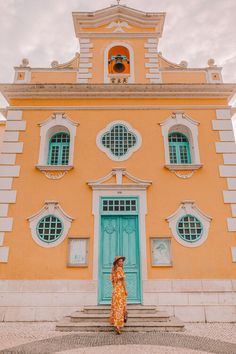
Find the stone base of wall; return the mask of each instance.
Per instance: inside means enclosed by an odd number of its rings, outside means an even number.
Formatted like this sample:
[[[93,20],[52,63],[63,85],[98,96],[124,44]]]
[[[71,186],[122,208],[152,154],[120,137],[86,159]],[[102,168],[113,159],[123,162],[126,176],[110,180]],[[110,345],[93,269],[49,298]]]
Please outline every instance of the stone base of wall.
[[[143,282],[143,305],[157,305],[159,310],[165,310],[171,315],[175,315],[183,321],[186,322],[236,322],[236,279],[232,280],[231,279],[227,280],[197,279],[199,280],[147,280]]]
[[[73,312],[80,309],[85,305],[97,305],[97,281],[51,280],[0,280],[0,321],[56,321]],[[225,280],[147,280],[143,281],[143,305],[157,305],[159,310],[166,310],[170,315],[174,315],[186,322],[236,322],[236,280]]]

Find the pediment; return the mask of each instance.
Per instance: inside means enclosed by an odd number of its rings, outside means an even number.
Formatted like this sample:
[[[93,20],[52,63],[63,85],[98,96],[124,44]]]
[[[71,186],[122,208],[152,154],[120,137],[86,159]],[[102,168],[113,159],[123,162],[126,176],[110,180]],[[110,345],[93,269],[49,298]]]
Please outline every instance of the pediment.
[[[157,13],[152,12],[148,13],[141,11],[125,6],[120,5],[116,5],[93,12],[73,12],[73,18],[75,30],[77,37],[82,32],[100,32],[104,33],[115,32],[142,32],[145,28],[145,32],[156,32],[160,35],[162,34],[163,26],[164,25],[165,13]]]
[[[132,175],[124,168],[113,168],[108,174],[96,180],[92,180],[87,182],[89,186],[93,189],[142,189],[142,190],[147,188],[151,185],[151,181],[141,179]]]

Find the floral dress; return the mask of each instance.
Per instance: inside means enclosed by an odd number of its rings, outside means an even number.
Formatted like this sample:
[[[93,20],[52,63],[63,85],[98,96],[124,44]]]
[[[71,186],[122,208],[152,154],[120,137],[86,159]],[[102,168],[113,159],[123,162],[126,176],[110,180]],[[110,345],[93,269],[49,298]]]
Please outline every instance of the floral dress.
[[[124,325],[124,317],[126,310],[126,294],[125,289],[123,284],[123,280],[125,280],[125,274],[122,268],[123,267],[118,267],[113,271],[111,275],[111,279],[113,288],[112,293],[112,301],[111,306],[110,323],[112,324],[116,327],[123,327]]]

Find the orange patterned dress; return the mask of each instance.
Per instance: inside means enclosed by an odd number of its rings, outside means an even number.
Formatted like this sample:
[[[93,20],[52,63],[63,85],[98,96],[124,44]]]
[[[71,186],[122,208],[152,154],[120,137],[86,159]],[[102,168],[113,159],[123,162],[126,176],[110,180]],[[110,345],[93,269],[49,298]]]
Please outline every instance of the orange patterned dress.
[[[118,267],[112,271],[111,275],[111,279],[113,288],[112,293],[112,301],[111,306],[110,323],[112,324],[116,327],[123,327],[124,325],[124,317],[126,310],[126,294],[125,289],[123,284],[123,280],[125,280],[125,274],[122,268],[123,267]]]

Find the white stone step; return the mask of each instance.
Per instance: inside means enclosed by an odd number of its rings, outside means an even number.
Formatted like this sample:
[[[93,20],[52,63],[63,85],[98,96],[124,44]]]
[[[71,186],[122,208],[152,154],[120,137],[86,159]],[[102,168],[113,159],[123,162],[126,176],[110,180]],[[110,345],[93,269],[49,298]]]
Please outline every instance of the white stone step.
[[[134,305],[128,305],[127,308],[128,312],[131,313],[144,313],[142,312],[149,313],[156,313],[157,309],[156,306],[152,306]],[[96,306],[85,306],[83,310],[83,312],[90,313],[110,313],[111,306],[109,305],[100,305]]]
[[[180,321],[175,318],[171,318],[171,320],[167,322],[146,322],[145,325],[141,322],[132,322],[132,324],[126,324],[123,330],[124,332],[131,331],[138,332],[161,331],[184,331],[184,324]],[[92,322],[71,322],[69,318],[65,318],[56,325],[56,330],[63,331],[70,331],[91,332],[110,331],[114,331],[114,327],[106,322],[96,322],[98,323]]]
[[[166,321],[168,320],[170,316],[165,312],[158,311],[155,313],[145,314],[147,313],[131,313],[129,310],[128,315],[128,320],[132,322],[135,321],[151,322],[162,321]],[[98,322],[103,321],[109,321],[109,315],[106,313],[87,313],[78,311],[78,312],[73,313],[70,317],[72,322],[92,321]]]

